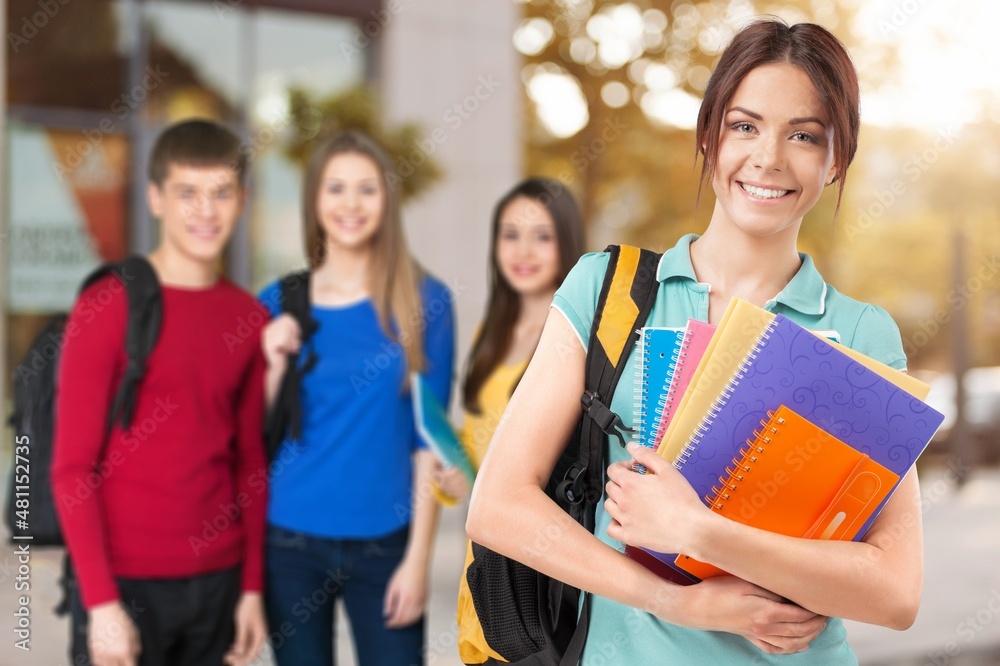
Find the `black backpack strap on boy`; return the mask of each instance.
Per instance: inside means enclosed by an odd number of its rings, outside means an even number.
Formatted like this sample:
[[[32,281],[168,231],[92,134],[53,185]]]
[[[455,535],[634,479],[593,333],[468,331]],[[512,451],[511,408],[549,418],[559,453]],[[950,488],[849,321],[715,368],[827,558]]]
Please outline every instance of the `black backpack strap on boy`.
[[[296,320],[301,332],[301,350],[308,350],[306,360],[300,364],[301,352],[288,355],[286,369],[273,404],[267,415],[265,426],[265,442],[269,461],[273,459],[286,437],[298,442],[302,433],[302,417],[300,399],[302,380],[313,367],[318,359],[313,349],[306,344],[318,327],[318,323],[312,318],[309,296],[310,292],[310,271],[302,271],[286,275],[280,282],[281,304],[284,312],[289,314]]]
[[[16,503],[16,486],[29,486],[32,543],[37,546],[59,546],[65,544],[56,518],[55,505],[49,478],[53,452],[54,400],[58,361],[64,339],[67,314],[55,315],[33,342],[28,352],[15,371],[14,409],[10,421],[17,445],[29,446],[30,464],[25,475],[31,479],[29,484],[11,483],[7,519],[13,536],[24,531],[17,528]],[[139,388],[145,369],[146,361],[158,337],[162,316],[162,303],[159,282],[153,269],[143,256],[131,256],[121,262],[105,264],[93,271],[82,283],[80,293],[109,274],[115,275],[124,286],[128,301],[128,309],[125,341],[127,364],[107,417],[106,435],[117,420],[124,429],[131,424]],[[95,294],[97,301],[103,301],[107,295]]]
[[[123,430],[131,426],[138,390],[146,369],[146,362],[155,345],[162,323],[162,296],[158,279],[152,266],[144,256],[133,255],[118,263],[105,265],[94,271],[84,282],[80,292],[108,274],[115,274],[125,286],[128,302],[128,320],[125,339],[125,346],[127,362],[108,417],[108,432],[116,420]]]
[[[545,491],[575,520],[593,533],[595,526],[595,509],[603,494],[608,437],[615,437],[623,446],[629,430],[608,406],[627,364],[630,352],[654,305],[658,285],[656,274],[660,254],[632,246],[608,246],[609,263],[598,302],[587,351],[585,391],[580,400],[584,411],[577,431],[558,461]],[[493,664],[507,663],[523,666],[575,666],[582,655],[590,620],[590,595],[585,593],[581,609],[580,591],[473,542],[473,560],[465,573],[476,614],[488,645],[481,652],[499,654],[506,662],[490,657],[476,663]]]

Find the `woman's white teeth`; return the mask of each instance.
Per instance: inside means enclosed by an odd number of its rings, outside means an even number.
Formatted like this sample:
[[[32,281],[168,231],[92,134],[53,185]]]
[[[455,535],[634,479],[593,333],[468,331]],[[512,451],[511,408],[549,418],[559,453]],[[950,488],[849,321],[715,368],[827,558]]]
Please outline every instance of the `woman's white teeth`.
[[[743,183],[741,183],[742,188],[752,195],[759,198],[769,199],[778,198],[790,192],[790,190],[780,190],[759,188],[754,186]]]

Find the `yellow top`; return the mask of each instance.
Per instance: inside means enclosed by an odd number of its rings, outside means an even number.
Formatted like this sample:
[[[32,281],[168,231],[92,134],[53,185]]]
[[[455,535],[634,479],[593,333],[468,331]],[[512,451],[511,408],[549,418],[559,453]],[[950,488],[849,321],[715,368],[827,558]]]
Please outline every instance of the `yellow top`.
[[[501,365],[494,369],[482,386],[479,393],[480,414],[473,414],[467,411],[463,412],[463,423],[459,436],[469,456],[478,471],[489,443],[508,403],[514,387],[526,370],[527,360],[521,362],[509,365]]]
[[[467,453],[478,471],[490,441],[508,403],[515,385],[524,373],[528,363],[527,359],[518,363],[496,367],[481,388],[479,394],[480,415],[464,412],[463,424],[459,436]],[[469,664],[483,664],[490,658],[501,662],[508,661],[490,648],[484,636],[482,627],[475,610],[465,573],[468,569],[473,557],[471,541],[467,541],[467,549],[458,599],[457,617],[459,629],[458,642],[460,656],[463,662]],[[439,487],[433,486],[434,495],[443,506],[454,506],[457,502],[443,493]]]
[[[476,470],[478,471],[489,443],[508,403],[514,387],[524,373],[528,363],[526,359],[518,363],[500,365],[491,373],[481,388],[479,394],[480,414],[473,414],[467,411],[463,411],[463,423],[458,435]],[[448,496],[435,484],[432,488],[433,494],[443,506],[453,506],[457,503],[454,498]]]

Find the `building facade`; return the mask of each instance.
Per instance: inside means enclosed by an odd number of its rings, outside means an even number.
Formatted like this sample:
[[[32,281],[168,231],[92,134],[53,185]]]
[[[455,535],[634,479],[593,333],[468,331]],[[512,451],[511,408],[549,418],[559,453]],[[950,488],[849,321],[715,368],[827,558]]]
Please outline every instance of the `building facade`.
[[[300,167],[285,152],[290,132],[289,93],[296,89],[324,98],[364,83],[380,96],[385,123],[419,122],[425,134],[419,150],[406,158],[414,162],[433,156],[444,168],[445,178],[405,209],[404,217],[411,245],[422,264],[451,286],[456,295],[463,351],[485,299],[489,216],[493,201],[521,175],[519,58],[510,41],[520,13],[514,3],[461,3],[455,0],[115,0],[7,0],[4,104],[1,257],[3,375],[8,376],[47,317],[70,306],[81,278],[100,262],[152,249],[158,240],[145,203],[145,162],[156,135],[165,125],[196,115],[226,122],[245,136],[251,161],[251,199],[225,259],[225,273],[252,291],[285,272],[304,265],[300,216]]]

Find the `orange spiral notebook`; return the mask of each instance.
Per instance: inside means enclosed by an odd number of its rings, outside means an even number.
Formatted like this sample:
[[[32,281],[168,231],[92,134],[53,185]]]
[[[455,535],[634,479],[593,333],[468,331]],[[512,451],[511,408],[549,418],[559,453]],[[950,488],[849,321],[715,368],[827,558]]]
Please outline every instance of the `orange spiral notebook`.
[[[745,448],[705,501],[712,509],[737,522],[786,536],[835,540],[852,540],[899,482],[899,476],[783,405],[766,419]],[[722,569],[680,554],[673,563],[677,566],[700,579],[726,574]]]

